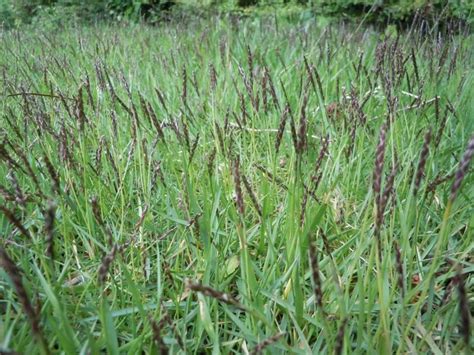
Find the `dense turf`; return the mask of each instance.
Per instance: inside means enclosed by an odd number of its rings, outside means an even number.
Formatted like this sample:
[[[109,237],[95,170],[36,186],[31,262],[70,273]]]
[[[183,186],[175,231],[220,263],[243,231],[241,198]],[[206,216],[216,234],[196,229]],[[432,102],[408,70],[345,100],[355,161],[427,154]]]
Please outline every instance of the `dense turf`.
[[[160,27],[109,27],[70,29],[54,33],[22,32],[1,33],[0,152],[0,233],[0,349],[22,352],[108,353],[173,352],[248,352],[350,353],[354,352],[405,353],[440,353],[461,351],[469,346],[469,299],[473,294],[474,176],[467,166],[474,147],[469,141],[474,129],[473,37],[415,24],[409,32],[396,36],[341,25],[323,28],[312,22],[289,24],[283,19],[247,20],[228,19]]]

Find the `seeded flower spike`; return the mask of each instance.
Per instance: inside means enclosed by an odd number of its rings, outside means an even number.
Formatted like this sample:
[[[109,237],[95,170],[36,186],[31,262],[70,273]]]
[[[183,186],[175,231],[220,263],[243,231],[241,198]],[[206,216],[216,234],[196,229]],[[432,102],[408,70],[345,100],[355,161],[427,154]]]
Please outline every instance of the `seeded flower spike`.
[[[334,350],[335,355],[339,355],[342,354],[344,342],[345,328],[348,321],[347,317],[346,319],[343,320],[342,323],[339,328],[336,338],[335,351]]]
[[[190,290],[195,292],[199,292],[206,296],[213,298],[221,302],[235,307],[242,310],[245,310],[245,307],[236,300],[230,295],[226,293],[216,290],[208,286],[204,286],[199,282],[186,279],[185,284],[186,288]]]
[[[244,186],[251,199],[253,205],[260,217],[262,217],[262,211],[261,207],[260,207],[256,196],[249,182],[244,174],[242,174],[242,180],[244,184]]]
[[[102,262],[98,272],[98,278],[99,284],[103,285],[104,284],[111,265],[114,260],[115,260],[117,253],[119,250],[119,246],[115,243],[111,250],[107,255],[106,254],[102,260]]]
[[[307,124],[306,109],[308,102],[309,95],[307,91],[304,96],[300,114],[300,125],[298,130],[297,149],[298,154],[302,154],[306,148],[307,144],[307,137],[306,139],[307,131]]]
[[[215,146],[209,155],[207,167],[208,169],[208,173],[211,177],[212,176],[214,165],[214,163],[217,151]]]
[[[212,91],[216,91],[215,90],[217,86],[217,73],[214,65],[212,64],[210,64],[209,69],[210,82],[210,86]]]
[[[317,189],[321,180],[322,176],[322,172],[320,170],[322,163],[324,159],[327,155],[328,153],[329,139],[329,135],[325,135],[327,136],[325,138],[321,138],[322,144],[316,163],[311,177],[313,184],[312,192],[314,193]]]
[[[168,349],[162,338],[161,334],[164,324],[165,323],[160,321],[158,324],[150,315],[149,317],[149,321],[152,327],[153,339],[155,342],[158,348],[158,354],[163,355],[169,354],[168,353]]]
[[[37,311],[31,303],[22,281],[22,271],[17,267],[4,248],[0,246],[0,267],[4,269],[6,273],[10,278],[20,303],[29,321],[33,334],[45,348],[45,344],[40,323],[40,317]]]
[[[267,78],[267,80],[272,98],[274,106],[278,109],[280,109],[280,107],[278,97],[276,93],[275,85],[274,84],[268,68],[269,67],[265,66],[264,73],[264,74]]]
[[[260,343],[256,345],[254,349],[250,352],[251,355],[255,355],[263,353],[263,350],[269,346],[275,343],[281,338],[282,338],[285,333],[277,333],[277,334],[270,337],[264,340]]]
[[[266,113],[267,113],[269,109],[268,104],[268,96],[267,81],[267,77],[264,72],[264,74],[261,77],[261,90],[262,102],[265,114]]]
[[[470,162],[474,153],[474,134],[470,139],[466,150],[461,161],[458,169],[455,176],[455,179],[452,185],[450,199],[451,202],[454,202],[461,186],[463,180],[468,170]]]
[[[182,71],[182,90],[181,99],[184,105],[186,105],[187,101],[187,74],[186,67],[183,66]]]
[[[395,253],[396,257],[396,268],[398,273],[398,277],[397,282],[400,293],[403,299],[405,287],[404,285],[405,281],[403,265],[403,261],[400,248],[397,242],[394,242]]]
[[[394,180],[397,172],[398,171],[398,167],[396,164],[392,169],[390,175],[387,177],[384,190],[383,193],[380,198],[379,209],[379,218],[382,218],[386,208],[387,204],[388,201],[391,196],[394,184]],[[379,223],[378,227],[381,227],[381,223]]]
[[[276,153],[278,153],[282,139],[286,124],[288,118],[289,108],[290,107],[286,106],[281,116],[281,118],[275,141],[275,149]]]
[[[60,192],[60,181],[59,176],[53,165],[46,154],[43,155],[45,165],[46,165],[48,173],[53,181],[53,191],[57,194],[61,193]]]
[[[232,171],[235,187],[236,202],[238,209],[239,212],[242,218],[244,217],[245,209],[243,199],[243,195],[241,185],[241,179],[239,165],[240,165],[239,160],[240,159],[235,159],[233,162],[232,167]]]
[[[309,247],[309,256],[312,275],[313,285],[314,283],[314,288],[315,302],[320,309],[324,314],[323,304],[323,300],[322,285],[320,275],[319,263],[318,261],[317,250],[313,242],[310,240]]]
[[[104,222],[102,218],[99,205],[97,196],[93,196],[90,200],[90,203],[92,207],[93,215],[99,225],[103,226],[104,224]]]
[[[159,322],[167,322],[168,324],[172,329],[176,340],[179,346],[182,350],[185,350],[184,342],[183,341],[180,334],[179,333],[177,328],[170,316],[168,312],[164,309],[162,311],[164,314],[162,320]]]
[[[454,282],[457,286],[459,299],[459,307],[461,322],[460,331],[466,345],[466,348],[469,349],[470,345],[470,338],[471,332],[470,321],[470,310],[468,297],[467,292],[465,287],[465,283],[464,276],[462,271],[462,267],[458,264]]]
[[[425,135],[423,147],[420,156],[420,158],[416,174],[414,188],[414,192],[412,192],[416,195],[419,189],[424,173],[426,163],[429,152],[429,147],[431,140],[432,133],[431,128],[430,128]]]
[[[381,128],[379,138],[379,142],[376,151],[376,156],[374,173],[373,178],[373,187],[375,194],[375,200],[377,204],[379,204],[381,187],[382,172],[383,170],[385,152],[386,138],[386,123]]]
[[[300,211],[300,227],[303,227],[305,220],[305,215],[308,198],[309,192],[308,188],[305,188],[303,194]]]
[[[2,212],[12,225],[14,225],[25,237],[30,238],[31,238],[31,236],[27,229],[24,227],[20,220],[16,217],[15,216],[13,212],[4,206],[0,204],[0,212]]]
[[[45,226],[44,228],[46,236],[46,256],[53,260],[54,260],[54,230],[55,218],[56,206],[53,202],[49,202],[48,207],[44,214],[45,222]]]
[[[379,259],[381,257],[381,248],[380,231],[383,220],[383,214],[385,207],[384,199],[387,202],[390,191],[391,190],[386,187],[383,197],[381,194],[381,185],[385,154],[386,136],[386,124],[383,124],[381,128],[379,138],[379,142],[376,149],[376,155],[374,172],[373,177],[373,188],[375,196],[375,205],[376,209],[375,226],[374,234],[377,242]]]

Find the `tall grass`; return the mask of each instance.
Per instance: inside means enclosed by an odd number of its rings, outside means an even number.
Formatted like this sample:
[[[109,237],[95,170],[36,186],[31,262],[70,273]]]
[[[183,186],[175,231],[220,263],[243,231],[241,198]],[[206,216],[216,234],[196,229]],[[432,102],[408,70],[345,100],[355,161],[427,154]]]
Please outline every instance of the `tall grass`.
[[[128,26],[71,28],[60,32],[1,32],[0,171],[0,350],[21,352],[112,353],[221,353],[416,353],[469,352],[471,346],[469,304],[472,297],[474,189],[472,167],[474,120],[473,38],[464,27],[430,28],[418,18],[407,33],[389,35],[341,24],[322,27],[314,20],[293,24],[281,18],[245,19],[219,18],[185,24],[169,22],[165,27]]]

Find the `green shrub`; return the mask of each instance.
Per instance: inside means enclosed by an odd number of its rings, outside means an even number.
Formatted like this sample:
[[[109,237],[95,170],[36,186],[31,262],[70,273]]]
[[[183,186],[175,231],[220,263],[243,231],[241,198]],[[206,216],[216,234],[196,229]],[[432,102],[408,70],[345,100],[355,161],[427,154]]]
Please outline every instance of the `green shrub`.
[[[409,23],[418,11],[426,18],[436,20],[462,19],[469,23],[474,23],[474,2],[470,0],[354,0],[213,0],[180,0],[179,4],[188,4],[198,8],[204,8],[217,5],[224,11],[235,8],[243,8],[254,6],[289,9],[296,7],[301,11],[310,9],[318,15],[340,16],[359,19],[362,15],[369,22],[385,23],[390,22]],[[168,9],[177,0],[90,0],[86,1],[78,0],[0,0],[0,23],[5,27],[15,27],[22,24],[43,21],[59,24],[72,21],[90,21],[98,19],[105,19],[137,21],[141,19],[152,21],[159,19],[162,11]]]
[[[315,0],[314,4],[317,11],[329,15],[343,15],[347,16],[364,15],[371,21],[379,22],[394,21],[399,22],[410,21],[418,11],[426,18],[442,18],[446,19],[455,18],[462,19],[468,22],[472,23],[474,14],[474,2],[466,0],[382,0],[375,1],[363,0]]]
[[[89,21],[99,19],[109,19],[120,20],[124,19],[136,21],[143,16],[149,16],[155,8],[158,10],[171,1],[155,0],[88,0],[88,1],[76,0],[0,0],[0,23],[7,27],[16,27],[23,24],[36,23],[43,21],[60,24],[73,21]]]

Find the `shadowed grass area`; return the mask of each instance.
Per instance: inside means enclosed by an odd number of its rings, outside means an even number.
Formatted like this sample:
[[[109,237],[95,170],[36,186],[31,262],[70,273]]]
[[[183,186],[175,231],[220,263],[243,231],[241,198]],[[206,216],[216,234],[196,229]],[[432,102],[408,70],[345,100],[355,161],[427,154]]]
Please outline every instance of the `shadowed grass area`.
[[[345,25],[321,27],[313,20],[295,24],[279,18],[241,19],[232,17],[154,27],[128,26],[72,28],[58,32],[1,32],[0,153],[0,350],[27,353],[157,353],[260,353],[429,353],[461,352],[473,344],[470,336],[469,299],[472,295],[474,215],[474,176],[468,167],[474,151],[473,64],[473,35],[414,26],[407,33],[382,34],[366,28]]]

